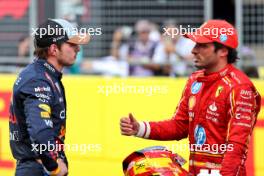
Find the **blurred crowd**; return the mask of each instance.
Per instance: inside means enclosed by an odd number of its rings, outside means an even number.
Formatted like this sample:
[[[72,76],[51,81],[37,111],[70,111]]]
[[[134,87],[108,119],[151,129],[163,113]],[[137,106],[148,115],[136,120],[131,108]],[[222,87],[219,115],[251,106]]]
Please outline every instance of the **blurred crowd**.
[[[192,55],[191,51],[195,44],[195,43],[179,34],[172,36],[167,34],[172,32],[175,28],[179,28],[179,24],[175,20],[171,19],[167,20],[160,26],[150,21],[142,19],[142,20],[137,21],[133,27],[129,26],[122,26],[113,31],[112,40],[109,55],[104,57],[92,59],[83,59],[83,51],[82,47],[78,54],[76,63],[70,68],[65,69],[65,73],[74,74],[95,74],[99,75],[122,76],[120,77],[131,76],[143,77],[150,76],[168,76],[172,77],[189,76],[195,69],[192,65]],[[255,63],[256,59],[254,51],[247,47],[242,46],[240,56],[239,66],[249,77],[258,77],[257,63]],[[18,56],[29,56],[29,43],[30,38],[25,36],[26,37],[21,38],[18,48]],[[166,32],[162,29],[166,28]]]
[[[109,56],[104,57],[92,62],[88,61],[82,65],[84,70],[91,70],[102,74],[124,76],[136,76],[140,77],[153,76],[188,76],[193,70],[191,61],[192,57],[191,51],[194,45],[194,42],[179,35],[173,37],[166,34],[162,29],[172,30],[177,27],[177,23],[173,20],[167,20],[161,27],[147,20],[138,20],[134,27],[124,26],[117,28],[113,33],[111,47]]]

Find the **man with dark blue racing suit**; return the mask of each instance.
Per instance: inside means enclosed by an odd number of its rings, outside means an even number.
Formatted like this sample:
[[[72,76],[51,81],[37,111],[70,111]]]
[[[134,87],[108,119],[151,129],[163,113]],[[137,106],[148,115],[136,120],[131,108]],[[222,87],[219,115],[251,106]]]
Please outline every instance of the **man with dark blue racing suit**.
[[[19,75],[14,85],[10,109],[10,118],[9,122],[10,132],[10,143],[12,154],[17,161],[16,172],[15,176],[27,176],[32,175],[36,176],[51,175],[63,176],[68,174],[68,163],[63,149],[66,127],[66,99],[63,85],[61,81],[62,75],[62,70],[64,66],[71,66],[75,61],[77,52],[79,51],[79,45],[88,43],[90,38],[88,34],[79,34],[73,35],[72,31],[74,28],[68,21],[60,19],[49,19],[37,29],[35,33],[35,53],[36,58],[33,63],[29,64]],[[47,30],[53,30],[54,32]]]

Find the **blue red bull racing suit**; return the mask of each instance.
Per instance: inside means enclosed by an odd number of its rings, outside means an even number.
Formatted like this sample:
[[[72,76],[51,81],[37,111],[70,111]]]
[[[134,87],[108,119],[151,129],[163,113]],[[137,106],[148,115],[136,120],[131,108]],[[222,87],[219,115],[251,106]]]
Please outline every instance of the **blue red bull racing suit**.
[[[10,132],[10,144],[12,153],[17,162],[16,175],[20,176],[28,175],[41,176],[47,172],[43,171],[53,172],[58,168],[57,159],[59,158],[63,159],[67,166],[67,160],[63,148],[65,136],[66,120],[66,102],[64,88],[61,81],[62,73],[58,71],[44,59],[39,58],[27,66],[19,75],[14,85],[12,98],[10,108],[10,118],[9,122]]]

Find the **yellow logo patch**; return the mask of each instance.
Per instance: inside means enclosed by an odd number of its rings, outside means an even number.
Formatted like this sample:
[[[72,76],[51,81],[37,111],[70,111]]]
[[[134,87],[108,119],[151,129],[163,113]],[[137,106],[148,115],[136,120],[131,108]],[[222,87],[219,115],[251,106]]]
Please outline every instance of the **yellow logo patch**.
[[[218,97],[223,90],[223,86],[218,86],[218,87],[215,93],[215,97]]]
[[[50,113],[46,112],[47,111],[42,111],[41,113],[40,111],[40,116],[43,118],[50,118]]]
[[[50,115],[51,113],[51,109],[49,105],[45,104],[39,104],[39,108],[40,108],[45,111],[49,113]]]
[[[189,108],[189,110],[192,110],[196,103],[196,99],[195,96],[190,96],[188,104]]]

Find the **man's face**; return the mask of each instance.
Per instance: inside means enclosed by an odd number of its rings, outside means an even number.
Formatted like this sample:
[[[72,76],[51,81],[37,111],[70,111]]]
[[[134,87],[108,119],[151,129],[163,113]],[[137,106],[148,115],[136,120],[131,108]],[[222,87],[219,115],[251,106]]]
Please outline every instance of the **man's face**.
[[[69,66],[73,65],[76,59],[76,56],[79,50],[80,50],[79,45],[65,42],[65,43],[62,44],[58,54],[57,56],[58,62],[61,66]]]
[[[149,38],[149,35],[150,31],[148,30],[143,30],[138,32],[138,37],[140,41],[144,43],[148,42]]]
[[[196,43],[192,51],[192,54],[194,54],[194,58],[193,60],[194,62],[194,66],[198,68],[199,69],[208,69],[214,67],[218,64],[219,60],[219,57],[215,51],[215,48],[213,43]]]

